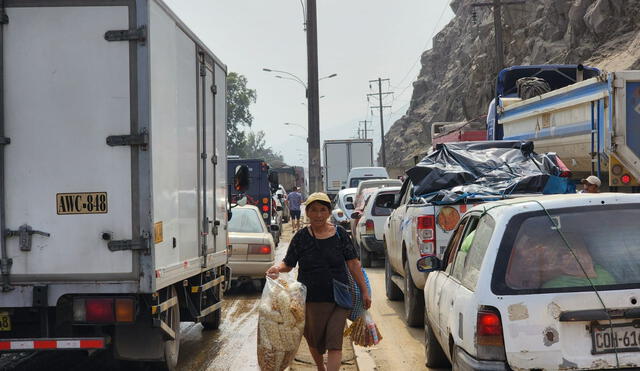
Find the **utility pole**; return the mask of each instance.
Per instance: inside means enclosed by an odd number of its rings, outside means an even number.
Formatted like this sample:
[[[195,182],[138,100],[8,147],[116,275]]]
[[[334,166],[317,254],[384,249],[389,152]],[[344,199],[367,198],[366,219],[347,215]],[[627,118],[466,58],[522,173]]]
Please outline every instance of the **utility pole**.
[[[308,86],[307,92],[308,106],[308,140],[309,162],[309,187],[311,192],[317,192],[322,191],[320,160],[319,107],[318,72],[317,24],[316,0],[307,0],[306,14],[307,52],[308,76],[307,82]]]
[[[364,139],[368,139],[368,132],[373,131],[372,129],[368,129],[368,123],[372,122],[371,121],[365,120],[361,121],[359,121],[359,127],[358,129],[359,133],[359,138]],[[360,128],[360,124],[364,124],[364,128],[362,131]],[[360,134],[361,132],[362,134],[361,136]]]
[[[502,27],[502,18],[501,14],[503,5],[520,5],[525,3],[525,0],[494,0],[491,2],[470,4],[475,7],[492,7],[493,9],[494,28],[496,48],[496,62],[497,74],[504,68],[504,59]]]
[[[367,94],[367,97],[372,96],[378,96],[378,106],[373,106],[370,108],[379,108],[380,120],[381,147],[382,166],[386,168],[386,158],[385,145],[384,134],[383,109],[392,107],[388,105],[383,105],[383,95],[393,94],[393,92],[382,92],[382,81],[389,81],[389,79],[378,78],[377,80],[370,80],[369,82],[370,84],[376,82],[378,83],[378,93]]]

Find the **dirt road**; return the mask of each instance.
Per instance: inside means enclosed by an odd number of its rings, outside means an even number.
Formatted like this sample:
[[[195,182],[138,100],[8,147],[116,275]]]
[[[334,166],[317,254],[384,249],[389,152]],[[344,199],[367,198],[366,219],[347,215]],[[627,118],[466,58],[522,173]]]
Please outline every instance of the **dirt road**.
[[[372,357],[376,371],[423,370],[428,370],[425,366],[424,339],[424,331],[423,327],[415,328],[408,327],[403,320],[403,301],[390,301],[385,297],[384,274],[384,268],[379,266],[381,262],[377,262],[376,268],[368,268],[367,272],[373,292],[372,305],[370,312],[384,338],[380,344],[372,348],[362,350]]]

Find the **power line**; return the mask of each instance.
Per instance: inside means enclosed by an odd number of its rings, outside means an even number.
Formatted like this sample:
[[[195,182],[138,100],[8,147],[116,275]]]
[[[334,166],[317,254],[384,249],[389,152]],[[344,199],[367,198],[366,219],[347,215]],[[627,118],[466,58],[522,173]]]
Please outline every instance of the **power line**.
[[[378,106],[370,106],[370,110],[371,109],[379,108],[380,126],[381,144],[382,166],[386,168],[386,155],[385,151],[384,128],[384,121],[383,110],[386,108],[391,108],[391,105],[385,105],[383,100],[383,96],[393,95],[394,93],[390,91],[382,92],[382,83],[391,81],[387,79],[378,78],[378,79],[369,81],[369,85],[371,90],[371,83],[377,83],[378,87],[378,93],[373,93],[367,94],[367,99],[369,102],[369,97],[373,97],[377,96],[378,102]]]

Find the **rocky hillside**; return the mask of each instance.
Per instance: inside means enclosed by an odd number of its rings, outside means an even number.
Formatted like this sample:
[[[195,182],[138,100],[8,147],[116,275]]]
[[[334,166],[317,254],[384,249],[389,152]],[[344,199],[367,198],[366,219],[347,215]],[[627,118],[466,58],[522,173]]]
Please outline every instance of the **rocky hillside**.
[[[492,98],[495,82],[495,47],[492,10],[487,7],[477,8],[474,18],[471,4],[475,2],[491,2],[487,0],[452,0],[450,5],[455,14],[453,20],[433,38],[433,49],[424,52],[421,60],[422,68],[417,79],[413,84],[413,93],[408,112],[394,124],[386,135],[386,153],[388,166],[397,170],[409,168],[415,155],[422,157],[430,145],[430,126],[432,122],[470,120],[486,114],[488,104]],[[640,0],[526,0],[525,4],[504,6],[502,15],[505,59],[505,66],[550,63],[584,64],[607,70],[640,69]]]

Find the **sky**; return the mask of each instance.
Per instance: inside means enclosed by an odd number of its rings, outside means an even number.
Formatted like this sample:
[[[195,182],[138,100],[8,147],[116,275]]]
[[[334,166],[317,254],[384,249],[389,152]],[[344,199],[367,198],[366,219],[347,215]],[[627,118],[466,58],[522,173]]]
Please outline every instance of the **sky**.
[[[367,100],[367,93],[377,93],[377,82],[369,84],[369,80],[390,79],[382,85],[383,92],[395,92],[384,96],[383,103],[392,107],[384,110],[384,132],[388,131],[392,124],[407,111],[412,91],[412,85],[421,67],[419,60],[423,51],[431,48],[431,38],[454,17],[448,0],[317,0],[319,78],[336,73],[336,77],[319,81],[321,143],[328,139],[357,138],[359,121],[369,120],[369,138],[374,137],[374,154],[378,153],[380,142],[380,125],[379,110],[369,108],[378,105],[378,99],[373,97]],[[248,87],[256,90],[257,102],[250,107],[254,120],[251,130],[265,132],[267,144],[283,155],[289,165],[307,166],[307,110],[304,86],[298,82],[274,77],[289,75],[265,72],[263,68],[288,72],[300,78],[305,83],[307,79],[306,38],[301,0],[164,0],[174,11],[227,66],[229,71],[244,75],[248,81]]]

